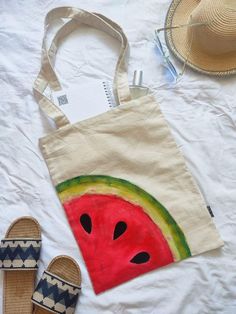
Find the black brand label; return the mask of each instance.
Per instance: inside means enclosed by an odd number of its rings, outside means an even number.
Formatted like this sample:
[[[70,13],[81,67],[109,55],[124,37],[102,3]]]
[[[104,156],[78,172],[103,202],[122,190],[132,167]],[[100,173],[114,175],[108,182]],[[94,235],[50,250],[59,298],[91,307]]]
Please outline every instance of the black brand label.
[[[213,216],[214,218],[214,215],[210,206],[207,206],[208,211],[212,218]]]

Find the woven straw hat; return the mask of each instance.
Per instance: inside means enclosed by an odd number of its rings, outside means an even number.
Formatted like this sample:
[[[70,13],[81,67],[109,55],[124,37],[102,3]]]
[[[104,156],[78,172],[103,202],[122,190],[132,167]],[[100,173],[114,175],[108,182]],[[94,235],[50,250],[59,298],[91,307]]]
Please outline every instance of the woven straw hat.
[[[174,54],[178,58],[192,68],[200,72],[211,75],[216,75],[221,76],[225,75],[236,74],[236,0],[173,0],[167,14],[165,26],[167,28],[165,31],[166,41],[169,48]],[[171,26],[190,24],[188,27],[180,27],[172,29],[167,29]]]

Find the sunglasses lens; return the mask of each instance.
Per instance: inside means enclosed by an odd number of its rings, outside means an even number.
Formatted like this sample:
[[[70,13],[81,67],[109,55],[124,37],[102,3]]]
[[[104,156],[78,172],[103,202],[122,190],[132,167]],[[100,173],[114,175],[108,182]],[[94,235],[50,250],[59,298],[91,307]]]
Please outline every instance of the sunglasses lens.
[[[169,63],[168,61],[168,66],[170,70],[173,74],[176,78],[178,75],[178,74],[175,67],[174,67],[173,63],[169,60],[168,59]]]

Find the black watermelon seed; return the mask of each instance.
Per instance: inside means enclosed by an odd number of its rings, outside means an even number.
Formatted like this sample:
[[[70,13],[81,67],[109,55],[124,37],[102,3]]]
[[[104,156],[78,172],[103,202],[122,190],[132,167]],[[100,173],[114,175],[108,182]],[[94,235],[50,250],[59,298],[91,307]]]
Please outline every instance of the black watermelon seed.
[[[148,262],[150,258],[150,255],[146,252],[141,252],[137,254],[130,260],[131,263],[140,264]]]
[[[80,222],[83,228],[86,232],[90,234],[92,230],[92,222],[90,216],[87,214],[83,214],[82,216],[81,214],[80,221]]]

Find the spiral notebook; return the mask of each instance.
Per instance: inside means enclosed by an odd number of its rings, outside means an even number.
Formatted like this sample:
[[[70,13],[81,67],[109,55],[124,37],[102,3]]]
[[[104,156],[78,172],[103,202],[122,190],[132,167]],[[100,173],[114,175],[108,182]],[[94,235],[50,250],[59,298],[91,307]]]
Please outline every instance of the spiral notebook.
[[[113,95],[112,86],[111,82],[105,81],[100,81],[99,81],[77,85],[74,85],[59,91],[53,92],[52,95],[54,103],[64,112],[68,119],[71,123],[75,123],[78,121],[84,120],[102,113],[111,109],[116,106],[115,100]]]

